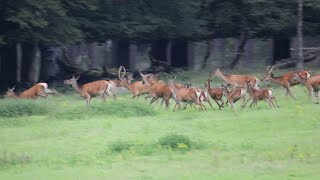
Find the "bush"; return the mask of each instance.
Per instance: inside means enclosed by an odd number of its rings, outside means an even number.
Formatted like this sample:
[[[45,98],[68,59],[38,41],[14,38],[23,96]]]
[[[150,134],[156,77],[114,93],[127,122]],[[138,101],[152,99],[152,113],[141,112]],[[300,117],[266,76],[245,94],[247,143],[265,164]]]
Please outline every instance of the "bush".
[[[159,144],[164,147],[175,149],[189,149],[191,148],[193,143],[192,142],[188,137],[182,135],[172,134],[171,135],[167,135],[159,139]]]
[[[38,102],[31,100],[6,100],[2,102],[1,101],[0,110],[0,116],[3,117],[12,117],[23,116],[38,115],[42,115],[47,113],[48,111],[45,102]]]
[[[128,142],[127,142],[120,141],[116,142],[110,145],[110,148],[111,152],[119,152],[117,153],[122,152],[128,150],[133,146],[133,144]]]

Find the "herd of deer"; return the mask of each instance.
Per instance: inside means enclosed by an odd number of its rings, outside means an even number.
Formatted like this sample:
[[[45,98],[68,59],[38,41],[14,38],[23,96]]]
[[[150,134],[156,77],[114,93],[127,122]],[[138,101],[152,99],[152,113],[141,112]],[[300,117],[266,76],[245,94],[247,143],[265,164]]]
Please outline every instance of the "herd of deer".
[[[230,103],[232,109],[236,111],[234,103],[240,100],[243,100],[241,107],[245,107],[249,100],[252,100],[250,107],[254,104],[257,105],[257,101],[265,100],[271,108],[279,107],[277,103],[276,99],[273,95],[273,90],[270,88],[259,88],[258,85],[260,81],[257,77],[250,75],[229,75],[225,74],[221,71],[221,67],[210,73],[209,78],[205,83],[204,88],[191,87],[191,84],[176,83],[175,78],[171,79],[166,82],[158,79],[158,74],[154,74],[150,73],[146,74],[140,73],[142,80],[133,82],[133,74],[126,73],[126,69],[121,65],[118,72],[119,79],[115,80],[100,80],[92,82],[79,86],[77,82],[79,76],[64,81],[65,84],[70,85],[86,100],[86,104],[89,105],[93,96],[99,95],[104,102],[106,94],[115,98],[117,97],[111,93],[111,89],[115,87],[123,87],[129,90],[132,94],[133,99],[141,95],[146,94],[145,99],[151,98],[150,105],[162,97],[161,106],[164,101],[167,108],[171,98],[175,101],[174,112],[177,106],[181,110],[181,102],[185,102],[184,109],[189,105],[194,105],[206,111],[206,109],[203,103],[207,102],[213,110],[209,96],[214,100],[220,109],[224,107],[224,105]],[[302,70],[293,72],[289,72],[281,76],[277,77],[272,73],[273,67],[268,66],[266,70],[265,76],[260,80],[264,82],[268,81],[286,88],[286,96],[290,95],[294,100],[295,98],[290,91],[290,87],[299,84],[304,84],[309,91],[310,98],[312,91],[317,98],[317,104],[320,100],[318,94],[320,87],[320,74],[310,77],[310,71]],[[4,97],[28,99],[35,99],[39,96],[48,98],[48,94],[54,93],[59,94],[55,89],[48,89],[47,83],[39,83],[17,96],[14,92],[14,88],[9,88]],[[216,76],[226,82],[226,85],[221,84],[221,87],[211,87],[212,80],[209,79]],[[226,103],[222,100],[224,95],[226,98]]]

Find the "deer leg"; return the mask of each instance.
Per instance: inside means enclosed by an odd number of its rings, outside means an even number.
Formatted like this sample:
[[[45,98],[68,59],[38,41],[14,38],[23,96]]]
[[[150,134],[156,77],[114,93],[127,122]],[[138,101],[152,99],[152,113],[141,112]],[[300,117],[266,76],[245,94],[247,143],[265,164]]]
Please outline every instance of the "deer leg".
[[[105,93],[100,93],[100,97],[104,103],[106,100]]]
[[[245,108],[245,107],[250,100],[249,98],[248,98],[245,103],[244,103],[240,106],[243,108]]]
[[[275,97],[273,95],[271,99],[271,100],[275,102],[274,103],[278,109],[279,108],[280,108]]]
[[[147,100],[148,98],[152,98],[155,97],[149,94],[146,96],[145,95],[145,100]]]
[[[275,108],[275,107],[271,99],[270,98],[266,98],[265,100],[268,104],[270,107],[271,108]]]
[[[150,100],[150,105],[158,99],[160,97],[153,97],[151,101]]]
[[[317,103],[315,104],[319,104],[320,102],[319,96],[318,93],[320,91],[317,90],[315,91],[317,99]]]
[[[116,99],[116,95],[112,94],[110,90],[106,90],[107,95],[111,96],[112,98],[113,96],[114,101]]]
[[[188,102],[185,104],[183,109],[187,109],[186,108],[188,104]],[[190,106],[191,108],[191,103]]]
[[[251,108],[254,103],[255,103],[255,99],[252,99],[252,101],[249,107]]]
[[[289,94],[295,101],[296,99],[292,94],[289,87],[285,88],[287,89],[287,94]]]
[[[214,109],[209,99],[207,99],[208,104],[209,104],[212,109],[213,111]],[[218,103],[219,109],[221,109],[220,105]]]
[[[224,108],[224,104],[225,104],[223,100],[221,99],[220,98],[221,103],[221,107]]]

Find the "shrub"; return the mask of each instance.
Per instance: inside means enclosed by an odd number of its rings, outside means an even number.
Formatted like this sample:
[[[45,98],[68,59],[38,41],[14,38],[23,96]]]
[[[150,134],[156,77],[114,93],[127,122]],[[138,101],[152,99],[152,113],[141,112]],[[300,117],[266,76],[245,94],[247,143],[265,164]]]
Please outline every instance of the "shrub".
[[[120,141],[116,142],[110,145],[110,148],[111,152],[122,152],[130,149],[133,145],[134,144],[127,142]]]
[[[172,135],[167,135],[159,139],[159,144],[164,147],[176,149],[190,149],[192,146],[192,141],[187,137],[183,135],[171,134]]]
[[[43,102],[36,102],[32,100],[6,100],[2,102],[0,106],[0,116],[5,117],[13,117],[22,116],[39,115],[46,114],[48,111],[45,103]]]

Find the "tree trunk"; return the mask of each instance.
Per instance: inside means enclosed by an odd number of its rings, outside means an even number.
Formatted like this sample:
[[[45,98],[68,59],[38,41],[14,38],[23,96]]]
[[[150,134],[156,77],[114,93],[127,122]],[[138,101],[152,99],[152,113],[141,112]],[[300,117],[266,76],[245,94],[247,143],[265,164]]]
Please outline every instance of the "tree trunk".
[[[87,45],[88,51],[88,59],[89,67],[92,69],[97,68],[96,60],[95,57],[96,59],[95,55],[96,43],[92,42],[94,43],[90,43]]]
[[[254,53],[254,39],[249,39],[246,44],[245,51],[245,64],[246,66],[250,66],[254,65],[253,57]]]
[[[234,69],[234,67],[238,64],[241,57],[244,51],[244,48],[248,39],[248,37],[247,33],[244,33],[241,39],[241,41],[237,49],[237,51],[236,55],[234,59],[230,65],[230,68],[233,69]]]
[[[226,56],[225,50],[226,48],[226,39],[218,38],[220,39],[215,39],[214,44],[217,44],[217,48],[219,52],[221,61],[222,66],[223,65],[225,64]]]
[[[171,55],[172,51],[172,40],[168,40],[166,47],[166,60],[167,62],[171,67],[172,63]]]
[[[195,66],[195,42],[193,42],[189,41],[188,43],[187,41],[187,50],[186,48],[187,52],[186,52],[187,54],[187,65],[189,69],[194,70]]]
[[[41,65],[41,53],[38,42],[35,42],[33,45],[33,49],[31,55],[29,70],[29,72],[28,76],[29,82],[35,83],[39,81]]]
[[[171,58],[173,59],[172,64],[173,67],[186,67],[188,66],[187,57],[187,42],[183,40],[175,40],[172,46],[172,51]]]
[[[200,67],[205,68],[207,66],[208,60],[209,60],[211,56],[211,52],[213,49],[213,44],[214,46],[213,40],[207,40],[206,43],[207,44],[206,53],[204,58],[202,62],[202,66]]]
[[[137,44],[130,43],[129,48],[129,69],[132,70],[141,70],[137,65],[139,57],[138,46]]]
[[[21,43],[17,43],[16,46],[16,82],[21,82],[21,78],[22,64],[22,50]]]
[[[297,47],[298,52],[297,61],[297,69],[303,69],[304,67],[303,47],[303,0],[298,0],[298,15],[297,32]]]
[[[274,55],[274,51],[273,49],[274,41],[273,43],[274,39],[272,38],[271,38],[267,41],[268,45],[267,46],[268,48],[266,49],[267,53],[268,56],[266,60],[266,64],[267,66],[270,65],[274,64],[274,57],[273,59]]]
[[[112,53],[113,41],[111,40],[107,40],[105,43],[104,58],[103,65],[104,69],[107,67],[111,67],[112,65]]]

